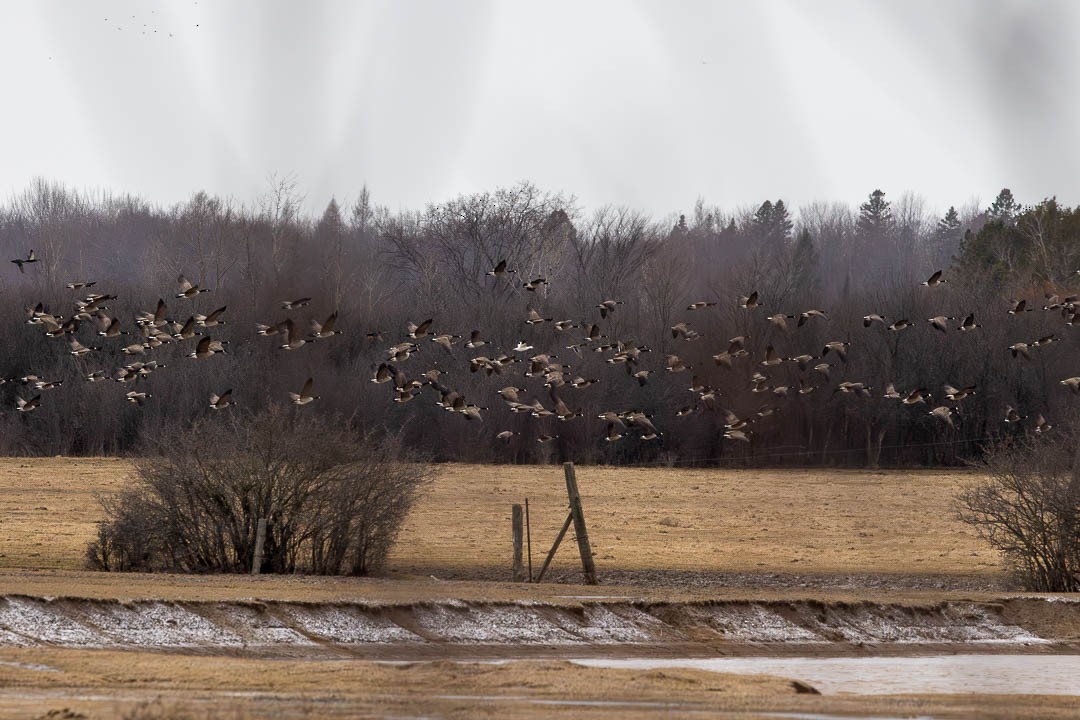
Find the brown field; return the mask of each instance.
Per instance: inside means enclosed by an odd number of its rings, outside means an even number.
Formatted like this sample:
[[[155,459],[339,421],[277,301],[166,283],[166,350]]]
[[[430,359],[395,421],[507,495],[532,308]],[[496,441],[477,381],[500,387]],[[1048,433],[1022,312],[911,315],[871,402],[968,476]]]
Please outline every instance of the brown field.
[[[577,472],[598,572],[677,571],[712,573],[907,574],[986,576],[1000,572],[993,552],[953,517],[952,499],[957,487],[974,479],[972,474],[936,471],[767,470],[687,470],[580,467]],[[386,568],[392,574],[434,575],[448,579],[509,579],[511,504],[529,498],[534,562],[538,566],[567,513],[562,467],[444,465],[429,492],[411,515]],[[84,567],[84,551],[102,514],[96,496],[123,488],[131,464],[116,459],[8,459],[0,459],[0,568],[78,570]],[[564,545],[553,567],[553,578],[573,579],[575,544]]]
[[[537,567],[567,512],[562,467],[441,466],[437,479],[408,521],[383,577],[373,579],[102,574],[83,570],[84,551],[102,514],[96,495],[115,491],[127,483],[130,464],[119,459],[0,459],[0,592],[109,598],[342,600],[359,598],[402,602],[451,597],[467,600],[566,600],[582,594],[629,594],[646,599],[787,596],[934,599],[949,596],[932,585],[890,583],[888,578],[965,578],[976,583],[993,581],[1001,572],[995,555],[953,517],[952,496],[975,475],[935,471],[761,471],[577,468],[600,580],[615,579],[602,588],[579,588],[574,542],[568,537],[548,577],[562,584],[509,584],[511,503],[530,500],[534,562]],[[677,717],[723,712],[725,717],[755,717],[755,711],[955,717],[1079,717],[1074,698],[948,697],[875,698],[795,694],[789,680],[736,677],[693,671],[588,670],[555,661],[514,662],[503,665],[466,665],[444,662],[391,666],[358,660],[312,661],[42,648],[0,650],[0,717],[24,717],[65,708],[95,717],[291,717],[423,715],[443,717]],[[833,576],[887,579],[857,588],[814,583]],[[547,700],[582,700],[646,704],[586,706],[535,704]],[[811,579],[777,587],[766,580],[779,575]],[[157,699],[137,715],[132,707]]]

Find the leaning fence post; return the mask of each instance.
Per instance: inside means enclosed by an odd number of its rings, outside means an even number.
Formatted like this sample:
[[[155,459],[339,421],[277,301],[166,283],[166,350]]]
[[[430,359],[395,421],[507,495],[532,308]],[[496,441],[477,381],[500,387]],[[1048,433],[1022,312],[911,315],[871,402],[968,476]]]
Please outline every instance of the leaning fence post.
[[[266,518],[260,518],[258,521],[251,571],[252,576],[260,574],[263,561],[264,548],[266,536],[267,524]]]
[[[523,518],[522,505],[513,503],[512,510],[513,561],[513,566],[512,581],[519,582],[523,581],[525,577],[523,563]]]
[[[584,577],[586,584],[597,584],[595,568],[583,513],[581,500],[576,481],[574,466],[572,462],[565,462],[564,467],[567,489],[570,505],[570,512],[573,519],[577,541],[581,558]]]

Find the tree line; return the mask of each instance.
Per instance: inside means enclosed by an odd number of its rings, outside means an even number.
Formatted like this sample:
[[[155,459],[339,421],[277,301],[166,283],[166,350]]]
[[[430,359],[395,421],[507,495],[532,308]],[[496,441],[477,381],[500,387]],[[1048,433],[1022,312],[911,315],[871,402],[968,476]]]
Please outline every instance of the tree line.
[[[791,211],[780,198],[746,208],[719,208],[699,200],[689,213],[658,219],[629,207],[582,208],[574,197],[525,183],[396,212],[377,204],[365,188],[347,204],[331,199],[319,217],[308,217],[294,180],[276,177],[260,200],[248,206],[200,192],[173,207],[156,207],[136,197],[83,192],[41,179],[0,207],[0,247],[14,260],[34,249],[38,262],[3,271],[0,325],[7,339],[0,361],[0,451],[10,454],[96,455],[135,452],[178,426],[216,412],[207,399],[230,388],[238,407],[253,412],[286,400],[310,377],[319,400],[296,411],[332,414],[365,435],[385,433],[439,461],[822,465],[956,464],[976,455],[990,439],[1035,431],[1066,420],[1078,399],[1061,380],[1080,374],[1071,322],[1080,258],[1080,212],[1050,199],[1024,206],[1004,189],[990,206],[951,208],[939,219],[916,194],[893,198],[876,189],[857,205],[817,202]],[[173,322],[224,307],[225,324],[200,331],[227,342],[227,351],[202,361],[186,358],[198,336],[128,356],[120,348],[142,341],[136,313],[153,311],[162,298]],[[95,322],[85,320],[69,334],[95,350],[73,357],[67,344],[29,323],[34,306],[69,319],[88,291],[116,295],[104,303],[127,336],[98,338]],[[280,338],[256,335],[256,324],[324,322],[334,312],[341,335],[283,352]],[[651,441],[632,431],[613,443],[599,415],[642,412],[660,434]],[[516,411],[496,393],[505,386],[525,387],[522,400],[551,408],[556,398],[581,416],[566,420]],[[590,385],[545,387],[546,373],[524,378],[534,352]],[[156,360],[160,368],[130,384],[86,381],[95,370],[111,378],[131,360]],[[431,329],[407,360],[393,361],[387,349],[409,338],[407,327],[431,318]],[[371,382],[378,367],[387,361],[412,382],[409,403],[390,384]],[[471,357],[518,356],[495,373],[469,370]],[[477,409],[470,416],[435,404],[450,389]],[[179,273],[210,292],[188,299],[173,298]],[[727,367],[713,358],[742,336],[746,354]],[[890,383],[901,395],[921,388],[931,399],[911,405],[885,395]],[[642,348],[635,363],[607,362],[628,347]],[[944,398],[944,385],[975,390],[959,402]],[[731,417],[746,421],[746,442],[730,437]],[[42,397],[34,412],[16,412],[16,398]],[[846,361],[821,351],[833,342],[847,343]],[[464,347],[474,329],[490,344],[475,350]],[[933,288],[920,284],[939,269],[947,282]],[[761,307],[743,308],[738,300],[755,291]],[[597,304],[617,300],[616,311],[601,319]],[[23,377],[62,384],[39,392]],[[133,386],[151,396],[140,404],[126,399]],[[452,334],[449,349],[426,340],[437,334]],[[281,302],[310,297],[310,304],[286,311]],[[969,333],[957,329],[971,312],[978,327]],[[799,325],[800,314],[813,308],[825,313]],[[591,323],[605,339],[582,342]],[[526,324],[529,309],[552,321]],[[862,384],[866,392],[841,391],[841,383]],[[489,274],[503,259],[514,273]],[[886,326],[904,318],[912,324],[900,332]],[[433,368],[442,371],[434,384],[421,378]],[[944,403],[950,422],[929,412]],[[782,362],[763,366],[769,347]],[[1030,345],[1022,355],[1008,349],[1020,341]],[[687,370],[669,371],[672,354]],[[1015,409],[1018,422],[1005,422],[1007,406]],[[94,282],[92,288],[67,289],[72,282]],[[785,328],[768,317],[792,315]],[[927,321],[947,317],[945,332]],[[863,321],[870,314],[882,315],[888,323]]]

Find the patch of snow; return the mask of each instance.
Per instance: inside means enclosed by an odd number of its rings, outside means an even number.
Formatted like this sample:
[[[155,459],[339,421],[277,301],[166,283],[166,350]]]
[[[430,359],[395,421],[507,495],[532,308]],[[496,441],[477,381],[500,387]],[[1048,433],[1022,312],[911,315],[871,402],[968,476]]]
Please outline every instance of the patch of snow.
[[[740,605],[720,605],[713,608],[707,617],[709,625],[720,633],[726,640],[748,642],[818,643],[827,641],[820,634],[790,621],[774,611],[756,604]]]
[[[441,604],[418,606],[414,612],[418,625],[429,634],[449,642],[476,644],[497,644],[508,643],[531,644],[570,644],[580,642],[579,638],[559,625],[548,620],[538,611],[512,605],[499,605],[475,607],[468,606],[450,607]]]
[[[108,638],[107,642],[112,645],[124,645],[170,647],[237,647],[243,645],[243,639],[231,631],[215,623],[206,617],[175,603],[157,602],[142,602],[133,604],[111,603],[88,603],[80,609],[81,613]]]
[[[283,604],[278,609],[290,622],[306,633],[332,642],[345,644],[374,643],[378,644],[423,642],[422,638],[374,612],[368,611],[361,607],[344,605],[318,606]]]
[[[248,605],[224,604],[218,611],[221,620],[226,621],[234,633],[244,639],[245,644],[252,646],[274,646],[279,645],[312,646],[317,644],[281,621],[282,620],[260,608]]]
[[[6,597],[0,603],[0,627],[29,641],[30,645],[44,643],[67,646],[100,647],[107,640],[93,630],[70,618],[61,607],[54,604],[30,598],[18,597]],[[29,644],[24,642],[16,644]]]

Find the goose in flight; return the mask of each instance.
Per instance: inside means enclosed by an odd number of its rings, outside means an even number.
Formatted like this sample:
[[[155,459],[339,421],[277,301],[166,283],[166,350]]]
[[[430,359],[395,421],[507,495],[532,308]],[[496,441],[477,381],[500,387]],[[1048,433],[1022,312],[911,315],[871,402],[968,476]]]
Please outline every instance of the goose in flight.
[[[229,389],[220,395],[213,393],[210,396],[210,407],[214,410],[221,410],[226,408],[233,404],[232,397],[232,389]]]
[[[740,296],[738,302],[739,306],[746,309],[752,309],[760,307],[758,291],[755,290],[748,295]]]
[[[942,270],[937,270],[925,281],[920,284],[929,287],[934,287],[949,281],[942,278],[943,272]]]
[[[417,339],[426,335],[431,327],[433,320],[429,318],[418,325],[411,322],[407,323],[408,337],[411,339]]]
[[[35,252],[32,248],[28,254],[27,258],[18,258],[10,261],[18,266],[20,273],[25,273],[24,265],[38,262],[38,258],[36,256]]]
[[[220,319],[226,310],[228,306],[223,306],[206,315],[198,314],[192,315],[197,325],[204,327],[212,327],[227,324],[224,320]]]
[[[928,412],[927,414],[940,420],[945,422],[951,428],[955,428],[953,417],[955,410],[946,406],[938,406]]]
[[[884,327],[887,316],[873,313],[863,317],[863,325],[868,328],[875,322],[880,322]]]
[[[36,409],[40,405],[41,395],[39,394],[28,400],[21,397],[16,397],[16,409],[20,412],[30,412]]]
[[[506,259],[501,259],[493,268],[486,273],[487,276],[498,277],[508,274],[515,274],[517,271],[513,269],[508,269]]]
[[[313,378],[309,377],[305,382],[300,393],[289,392],[288,394],[293,404],[300,405],[306,405],[321,397],[312,394],[313,386]]]
[[[613,300],[606,300],[595,306],[600,312],[601,318],[604,319],[615,311],[617,306],[623,304],[623,301]]]
[[[717,302],[699,301],[691,304],[687,306],[687,310],[694,311],[707,308],[716,306]]]
[[[957,319],[952,316],[936,316],[934,317],[928,318],[927,322],[935,329],[943,333],[947,333],[947,321]]]
[[[798,320],[797,325],[799,327],[803,326],[808,321],[814,318],[818,318],[828,320],[826,313],[824,311],[816,309],[811,309],[801,313]]]
[[[174,297],[188,299],[193,298],[202,293],[209,292],[209,289],[200,288],[198,285],[194,285],[181,273],[177,279],[179,293]]]

